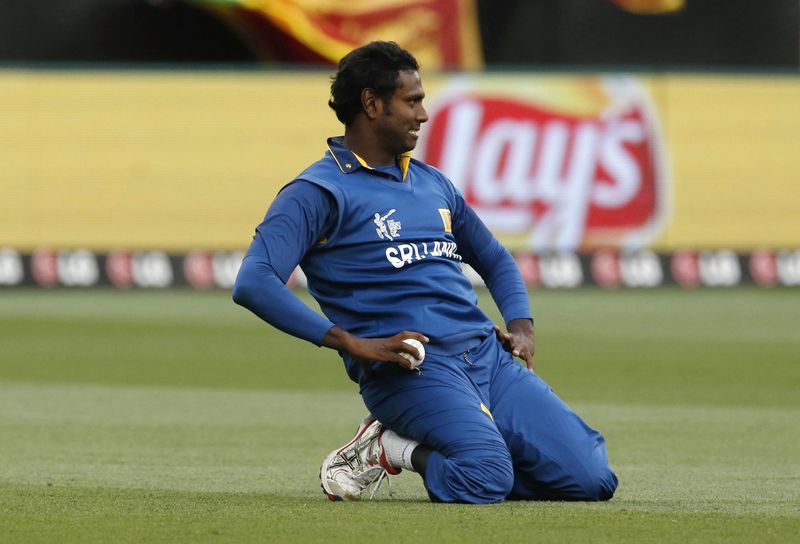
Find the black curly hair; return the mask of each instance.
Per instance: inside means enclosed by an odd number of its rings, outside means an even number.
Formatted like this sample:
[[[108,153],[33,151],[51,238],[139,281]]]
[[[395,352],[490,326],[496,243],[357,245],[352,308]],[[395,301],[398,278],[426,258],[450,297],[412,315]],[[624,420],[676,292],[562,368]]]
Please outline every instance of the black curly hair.
[[[338,119],[347,126],[351,123],[362,109],[361,93],[364,88],[372,89],[386,104],[398,87],[398,72],[406,70],[419,70],[419,65],[414,56],[394,42],[374,41],[352,51],[340,60],[337,73],[332,77],[331,90],[331,97],[328,104],[335,112]]]

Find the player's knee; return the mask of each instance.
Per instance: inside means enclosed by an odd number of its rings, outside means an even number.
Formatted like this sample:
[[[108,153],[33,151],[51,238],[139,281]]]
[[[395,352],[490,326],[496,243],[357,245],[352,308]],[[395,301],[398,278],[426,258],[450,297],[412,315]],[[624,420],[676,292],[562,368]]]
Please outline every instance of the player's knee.
[[[582,486],[586,494],[586,500],[591,501],[606,501],[612,498],[617,487],[618,483],[618,479],[612,469],[606,465],[593,472],[582,484]]]
[[[487,481],[488,483],[481,492],[492,500],[490,502],[498,502],[505,499],[511,492],[514,482],[514,478],[513,465],[510,456],[506,457],[504,456],[500,458],[495,457],[485,461],[489,474]]]
[[[505,499],[510,493],[514,483],[513,467],[510,455],[492,454],[494,455],[477,456],[461,462],[455,461],[461,465],[460,483],[461,491],[457,502],[462,502],[476,504],[483,504],[499,502]]]

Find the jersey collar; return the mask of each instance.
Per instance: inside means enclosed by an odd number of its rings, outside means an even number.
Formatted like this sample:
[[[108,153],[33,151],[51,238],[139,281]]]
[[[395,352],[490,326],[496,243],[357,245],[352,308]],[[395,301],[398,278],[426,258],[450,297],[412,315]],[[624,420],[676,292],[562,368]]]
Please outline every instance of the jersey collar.
[[[340,136],[328,138],[327,142],[328,148],[333,158],[342,172],[348,174],[362,168],[373,170],[365,160],[350,150],[343,142],[343,137]],[[404,182],[406,178],[411,157],[411,151],[402,154],[398,158],[398,163],[402,172]]]

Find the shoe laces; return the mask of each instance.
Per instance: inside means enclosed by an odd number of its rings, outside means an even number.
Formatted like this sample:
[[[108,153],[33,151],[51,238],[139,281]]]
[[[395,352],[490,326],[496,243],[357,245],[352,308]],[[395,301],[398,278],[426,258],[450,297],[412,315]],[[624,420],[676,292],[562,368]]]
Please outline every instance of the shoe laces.
[[[392,497],[393,492],[391,479],[387,470],[380,462],[380,444],[379,439],[382,429],[371,432],[368,438],[361,437],[347,450],[340,453],[341,458],[353,472],[353,479],[365,490],[370,489],[369,500],[373,499],[385,480],[387,484],[388,497]]]
[[[381,472],[375,483],[372,487],[369,497],[370,500],[372,500],[377,492],[380,488],[383,481],[387,481],[387,487],[388,497],[391,498],[393,494],[392,483],[391,479],[386,469],[381,466]]]

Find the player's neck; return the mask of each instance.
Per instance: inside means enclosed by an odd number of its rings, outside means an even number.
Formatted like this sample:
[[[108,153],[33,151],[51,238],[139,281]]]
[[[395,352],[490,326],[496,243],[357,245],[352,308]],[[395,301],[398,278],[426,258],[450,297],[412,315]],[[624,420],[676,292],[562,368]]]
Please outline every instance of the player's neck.
[[[360,131],[347,129],[344,136],[344,142],[347,147],[362,159],[372,166],[388,166],[394,164],[397,159],[395,154],[385,150],[376,145],[375,138],[370,134]]]

